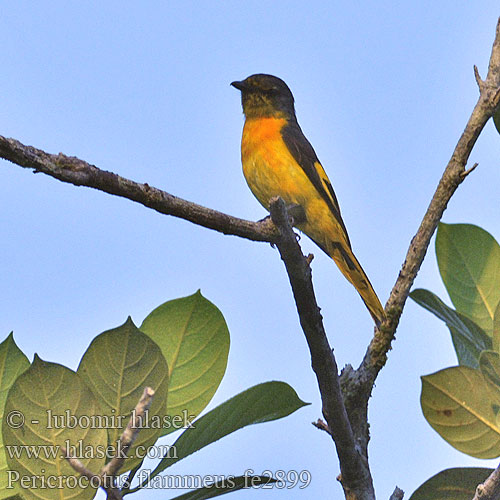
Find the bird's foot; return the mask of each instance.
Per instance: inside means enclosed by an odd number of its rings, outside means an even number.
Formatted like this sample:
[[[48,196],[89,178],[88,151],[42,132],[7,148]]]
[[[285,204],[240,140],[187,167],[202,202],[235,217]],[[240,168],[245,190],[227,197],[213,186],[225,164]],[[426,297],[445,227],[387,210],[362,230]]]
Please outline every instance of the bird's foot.
[[[295,204],[290,204],[286,206],[290,221],[290,225],[295,226],[307,222],[306,214],[304,209],[301,205]]]

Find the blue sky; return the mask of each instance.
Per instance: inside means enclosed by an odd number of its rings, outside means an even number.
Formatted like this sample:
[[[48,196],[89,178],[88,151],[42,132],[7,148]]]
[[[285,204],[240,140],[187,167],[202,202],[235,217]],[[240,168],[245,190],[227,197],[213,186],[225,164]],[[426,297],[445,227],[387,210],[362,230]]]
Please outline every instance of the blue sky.
[[[132,2],[128,1],[87,2],[3,0],[0,10],[1,79],[0,134],[51,152],[77,156],[104,169],[163,189],[173,194],[243,218],[258,220],[266,214],[247,188],[240,167],[240,140],[243,121],[239,93],[228,84],[257,72],[273,73],[287,81],[295,96],[298,119],[334,184],[353,247],[384,304],[392,287],[409,244],[477,98],[473,63],[485,77],[498,12],[498,1],[457,2],[237,1]],[[0,223],[1,243],[0,338],[14,331],[16,341],[30,358],[34,355],[75,368],[94,335],[123,323],[129,313],[137,324],[160,302],[194,293],[198,288],[224,312],[233,340],[226,375],[210,407],[259,382],[282,379],[292,385],[303,400],[313,403],[282,421],[249,427],[176,464],[174,474],[240,474],[247,470],[310,470],[313,482],[306,490],[237,492],[232,498],[342,498],[336,456],[331,441],[309,423],[320,416],[319,395],[283,266],[276,251],[268,245],[221,235],[88,188],[77,188],[0,161]],[[396,484],[409,494],[426,479],[443,468],[465,465],[492,466],[496,461],[476,461],[451,449],[426,423],[419,408],[420,376],[457,363],[447,329],[411,301],[403,314],[389,362],[379,378],[370,403],[370,461],[378,498],[388,498]],[[372,321],[355,291],[314,244],[302,237],[303,252],[314,252],[313,274],[318,300],[339,365],[359,364],[372,333]],[[453,197],[443,221],[479,224],[500,240],[498,202],[500,137],[489,122],[470,159],[480,165]],[[445,296],[431,246],[416,284]],[[150,491],[137,498],[171,498],[175,493]]]

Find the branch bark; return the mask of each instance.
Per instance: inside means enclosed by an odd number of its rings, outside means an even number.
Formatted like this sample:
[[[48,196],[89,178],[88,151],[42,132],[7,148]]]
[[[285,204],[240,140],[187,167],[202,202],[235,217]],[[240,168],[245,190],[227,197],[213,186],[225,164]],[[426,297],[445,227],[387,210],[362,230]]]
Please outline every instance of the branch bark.
[[[80,159],[62,154],[54,155],[33,147],[25,145],[14,139],[0,136],[0,157],[24,168],[33,169],[35,173],[40,172],[64,182],[79,186],[86,186],[139,203],[160,213],[184,219],[193,223],[225,234],[229,234],[256,241],[273,242],[277,234],[275,229],[268,219],[258,222],[254,222],[242,219],[193,203],[151,186],[135,182],[111,172],[102,170]]]
[[[394,491],[389,500],[402,500],[404,496],[404,493],[401,489],[396,486]]]
[[[481,485],[477,485],[476,492],[472,500],[500,500],[500,464]]]
[[[294,232],[284,202],[280,197],[270,201],[271,219],[279,230],[280,238],[276,241],[276,245],[284,262],[294,297],[300,321],[311,355],[312,368],[316,375],[322,400],[322,412],[328,426],[322,428],[329,433],[334,441],[339,459],[341,472],[339,479],[343,487],[346,500],[375,499],[372,479],[368,464],[358,451],[349,419],[344,404],[339,381],[337,365],[333,351],[329,344],[313,288],[309,257],[303,255]]]
[[[347,409],[356,439],[363,446],[366,457],[369,438],[367,419],[368,401],[379,372],[385,364],[408,295],[426,254],[431,239],[446,208],[448,203],[458,187],[475,167],[465,170],[471,152],[481,132],[500,104],[500,18],[497,23],[496,34],[491,54],[486,80],[482,81],[476,67],[474,72],[481,93],[463,132],[448,163],[418,230],[411,242],[403,265],[385,307],[387,319],[375,332],[360,366],[355,370],[348,366],[341,375],[341,383]]]

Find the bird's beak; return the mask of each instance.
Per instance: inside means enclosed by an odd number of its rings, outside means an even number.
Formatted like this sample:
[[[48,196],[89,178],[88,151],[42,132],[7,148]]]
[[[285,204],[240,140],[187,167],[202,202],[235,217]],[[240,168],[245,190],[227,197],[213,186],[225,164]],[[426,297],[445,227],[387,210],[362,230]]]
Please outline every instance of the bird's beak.
[[[247,88],[246,87],[245,83],[242,81],[232,81],[230,85],[241,91],[242,91]]]

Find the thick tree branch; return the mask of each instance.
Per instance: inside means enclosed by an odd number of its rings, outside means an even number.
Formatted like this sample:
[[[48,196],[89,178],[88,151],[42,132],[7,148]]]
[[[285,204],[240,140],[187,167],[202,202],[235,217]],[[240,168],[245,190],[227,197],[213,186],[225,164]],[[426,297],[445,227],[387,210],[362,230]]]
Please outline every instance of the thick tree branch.
[[[284,262],[289,278],[301,324],[310,351],[312,366],[317,378],[322,401],[322,411],[327,423],[323,430],[327,430],[334,440],[339,458],[341,471],[340,481],[344,489],[346,499],[350,500],[373,499],[374,495],[372,480],[368,465],[357,449],[349,420],[345,408],[340,386],[336,361],[325,332],[321,314],[316,301],[308,258],[303,255],[292,228],[283,199],[276,198],[270,201],[271,218],[280,231],[280,238],[275,242]]]
[[[0,157],[10,161],[22,167],[32,169],[36,172],[42,172],[61,181],[73,184],[77,186],[85,186],[97,189],[107,193],[126,198],[153,209],[163,214],[175,216],[205,227],[224,233],[238,236],[256,241],[273,242],[277,232],[268,219],[258,222],[249,221],[228,215],[179,198],[159,189],[127,179],[111,172],[102,170],[80,159],[62,154],[50,154],[34,147],[25,145],[14,139],[10,139],[0,136]]]
[[[408,295],[425,256],[428,246],[446,207],[458,187],[468,174],[465,168],[476,141],[487,122],[492,116],[500,102],[500,19],[497,24],[496,35],[492,50],[487,78],[482,82],[476,68],[475,72],[480,91],[480,96],[444,172],[418,230],[411,242],[404,263],[385,307],[387,319],[376,332],[357,371],[348,366],[342,373],[341,382],[348,411],[356,438],[367,447],[369,438],[366,418],[368,401],[378,374],[385,363]]]
[[[500,500],[500,464],[490,475],[485,481],[477,486],[476,492],[472,500]]]

